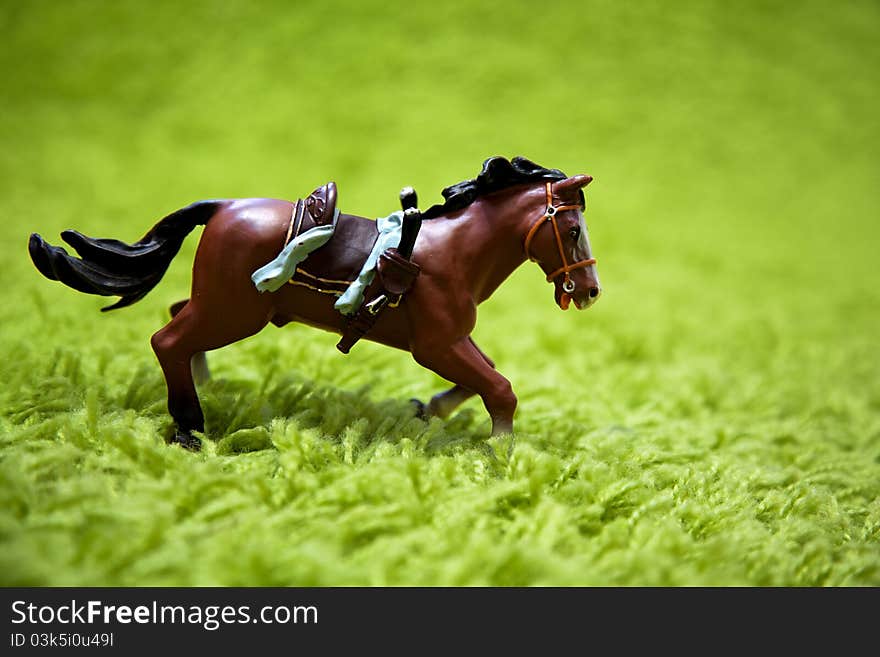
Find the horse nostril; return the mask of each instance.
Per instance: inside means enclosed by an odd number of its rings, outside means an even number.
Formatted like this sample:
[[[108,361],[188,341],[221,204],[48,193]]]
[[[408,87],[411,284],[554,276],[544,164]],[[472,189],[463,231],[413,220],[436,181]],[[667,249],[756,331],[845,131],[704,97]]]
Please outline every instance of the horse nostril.
[[[589,296],[590,298],[594,298],[598,296],[600,292],[599,288],[597,287],[591,287],[589,290]]]

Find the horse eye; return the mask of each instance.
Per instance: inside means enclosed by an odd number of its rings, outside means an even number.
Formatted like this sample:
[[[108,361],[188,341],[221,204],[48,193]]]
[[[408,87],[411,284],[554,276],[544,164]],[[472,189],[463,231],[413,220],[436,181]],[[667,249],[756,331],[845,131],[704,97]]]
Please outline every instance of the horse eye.
[[[573,240],[577,240],[580,234],[580,229],[578,226],[574,226],[576,227],[572,227],[569,231],[569,234]]]

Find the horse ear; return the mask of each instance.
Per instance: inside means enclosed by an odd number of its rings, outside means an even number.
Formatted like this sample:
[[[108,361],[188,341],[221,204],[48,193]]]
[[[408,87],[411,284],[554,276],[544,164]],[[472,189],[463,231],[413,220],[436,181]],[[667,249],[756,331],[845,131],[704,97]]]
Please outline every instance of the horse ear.
[[[555,191],[560,192],[571,189],[572,190],[578,190],[588,185],[593,180],[592,176],[582,174],[573,176],[561,181],[554,183],[553,187]]]

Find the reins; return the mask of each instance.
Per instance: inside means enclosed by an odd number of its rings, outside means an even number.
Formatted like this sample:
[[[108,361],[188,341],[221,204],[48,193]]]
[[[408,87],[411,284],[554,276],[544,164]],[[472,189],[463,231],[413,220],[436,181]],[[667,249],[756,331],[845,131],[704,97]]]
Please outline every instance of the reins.
[[[547,181],[546,188],[547,207],[543,216],[534,223],[526,235],[524,244],[525,254],[531,261],[538,262],[530,253],[530,245],[533,237],[545,221],[549,221],[553,228],[562,266],[546,276],[546,281],[551,282],[563,272],[565,275],[562,286],[563,291],[570,293],[574,291],[575,286],[570,277],[570,272],[579,268],[584,268],[596,264],[597,260],[593,257],[569,264],[565,254],[556,218],[559,212],[581,208],[580,204],[553,206],[551,183]]]

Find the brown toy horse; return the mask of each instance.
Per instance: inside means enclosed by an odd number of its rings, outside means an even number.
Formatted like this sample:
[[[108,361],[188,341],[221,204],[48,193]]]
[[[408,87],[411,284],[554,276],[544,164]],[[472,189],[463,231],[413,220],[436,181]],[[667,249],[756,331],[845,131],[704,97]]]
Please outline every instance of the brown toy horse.
[[[585,175],[567,177],[557,169],[546,169],[523,158],[489,158],[478,177],[442,190],[446,202],[427,210],[411,257],[422,272],[399,305],[381,315],[366,339],[411,352],[417,362],[455,385],[419,407],[423,417],[445,417],[473,394],[480,395],[492,420],[492,435],[512,432],[517,399],[509,382],[469,337],[476,323],[476,309],[526,258],[536,261],[555,287],[555,302],[565,310],[571,300],[581,310],[594,304],[601,292],[582,213],[585,207],[582,189],[593,179]],[[312,284],[285,285],[274,292],[259,292],[250,278],[253,272],[275,258],[285,243],[295,203],[272,199],[199,201],[164,218],[133,246],[114,240],[94,240],[69,230],[61,235],[82,256],[81,260],[31,234],[29,245],[30,256],[41,274],[86,293],[122,296],[112,309],[136,302],[158,283],[185,238],[198,224],[205,226],[194,260],[191,299],[172,308],[173,319],[150,340],[168,383],[168,409],[177,426],[174,440],[189,449],[199,449],[200,441],[192,432],[204,432],[204,421],[191,370],[194,357],[256,334],[270,322],[280,327],[292,320],[341,334],[347,318],[334,309],[335,297],[321,286],[353,280],[377,236],[374,220],[342,214],[334,237],[302,262]]]

